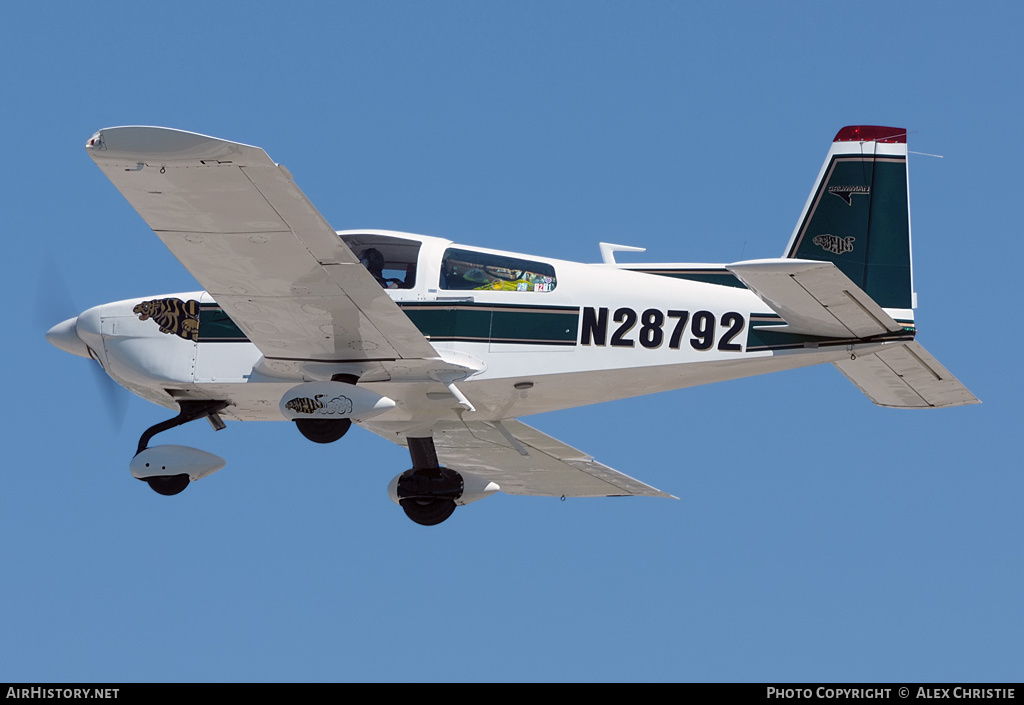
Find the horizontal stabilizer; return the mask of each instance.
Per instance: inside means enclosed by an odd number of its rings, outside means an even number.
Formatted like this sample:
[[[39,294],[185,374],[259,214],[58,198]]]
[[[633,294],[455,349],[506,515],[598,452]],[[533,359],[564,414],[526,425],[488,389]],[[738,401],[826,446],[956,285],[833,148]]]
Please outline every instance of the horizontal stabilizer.
[[[725,267],[786,321],[788,326],[771,330],[834,338],[849,338],[862,339],[901,331],[904,326],[897,322],[831,262],[793,259],[764,259],[730,264]]]
[[[896,408],[933,408],[981,403],[976,397],[917,342],[909,342],[904,344],[895,344],[876,353],[834,363],[838,369],[877,405]]]

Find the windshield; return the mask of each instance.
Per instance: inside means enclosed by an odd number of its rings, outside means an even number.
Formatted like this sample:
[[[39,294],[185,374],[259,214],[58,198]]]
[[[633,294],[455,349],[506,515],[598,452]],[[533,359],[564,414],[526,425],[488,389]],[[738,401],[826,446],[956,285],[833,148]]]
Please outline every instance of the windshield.
[[[544,292],[552,291],[557,283],[554,267],[546,263],[506,256],[453,248],[449,248],[442,257],[440,285],[443,290],[488,290],[499,291]]]

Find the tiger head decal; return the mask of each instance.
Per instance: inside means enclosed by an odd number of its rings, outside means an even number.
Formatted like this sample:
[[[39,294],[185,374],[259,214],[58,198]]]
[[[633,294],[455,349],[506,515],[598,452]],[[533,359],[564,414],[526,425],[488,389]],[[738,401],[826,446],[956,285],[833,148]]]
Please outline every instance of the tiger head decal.
[[[138,315],[140,321],[152,320],[157,323],[161,332],[168,334],[173,334],[187,340],[198,341],[199,323],[199,302],[195,300],[184,301],[176,298],[164,298],[144,301],[134,307],[133,312]]]

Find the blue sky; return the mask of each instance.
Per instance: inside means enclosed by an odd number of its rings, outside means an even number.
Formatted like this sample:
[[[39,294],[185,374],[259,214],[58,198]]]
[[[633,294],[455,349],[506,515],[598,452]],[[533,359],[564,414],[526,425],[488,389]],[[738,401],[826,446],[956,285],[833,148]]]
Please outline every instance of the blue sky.
[[[1020,681],[1024,659],[1022,475],[1018,452],[1021,332],[1002,317],[1019,294],[1008,266],[1022,255],[1018,213],[1023,7],[1018,3],[861,3],[532,2],[332,3],[22,3],[5,7],[1,35],[4,224],[6,319],[3,489],[0,493],[0,681],[670,680],[675,681]],[[834,134],[849,123],[908,127],[911,151],[910,175],[919,340],[985,403],[968,408],[906,413],[874,407],[830,365],[533,417],[526,422],[680,498],[569,500],[497,496],[463,509],[432,530],[414,525],[386,498],[387,481],[409,466],[406,452],[360,430],[328,448],[308,443],[286,424],[233,424],[218,434],[199,422],[160,439],[204,448],[227,459],[227,467],[174,499],[159,497],[127,473],[140,432],[169,414],[132,397],[120,422],[110,419],[87,362],[50,347],[42,337],[48,325],[104,301],[195,289],[196,284],[85,155],[84,142],[97,128],[123,124],[167,125],[261,146],[283,164],[336,229],[379,227],[448,237],[461,243],[595,262],[601,240],[647,247],[643,261],[722,262],[780,255]]]

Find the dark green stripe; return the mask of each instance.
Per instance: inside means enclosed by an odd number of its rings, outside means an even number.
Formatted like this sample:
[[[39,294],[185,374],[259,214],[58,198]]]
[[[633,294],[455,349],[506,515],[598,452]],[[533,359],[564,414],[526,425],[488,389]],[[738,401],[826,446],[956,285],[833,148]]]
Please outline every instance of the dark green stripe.
[[[785,332],[773,332],[772,328],[786,323],[780,319],[778,324],[756,325],[752,323],[748,326],[748,334],[746,352],[802,348],[810,344],[825,346],[865,342],[864,339],[852,338],[844,339]],[[915,332],[913,328],[906,327],[901,331],[877,336],[870,338],[870,342],[877,342],[895,340],[913,340]]]
[[[640,273],[712,284],[737,288],[746,288],[744,284],[730,272],[724,269],[629,269],[629,271]]]
[[[577,307],[492,304],[418,302],[399,305],[422,333],[429,339],[443,341],[489,342],[552,345],[575,345],[580,311]],[[219,306],[204,303],[200,310],[199,342],[248,342],[248,338]]]
[[[558,345],[573,345],[576,341],[579,322],[579,308],[572,307],[500,305],[465,303],[431,303],[400,304],[403,310],[422,333],[430,340]]]

